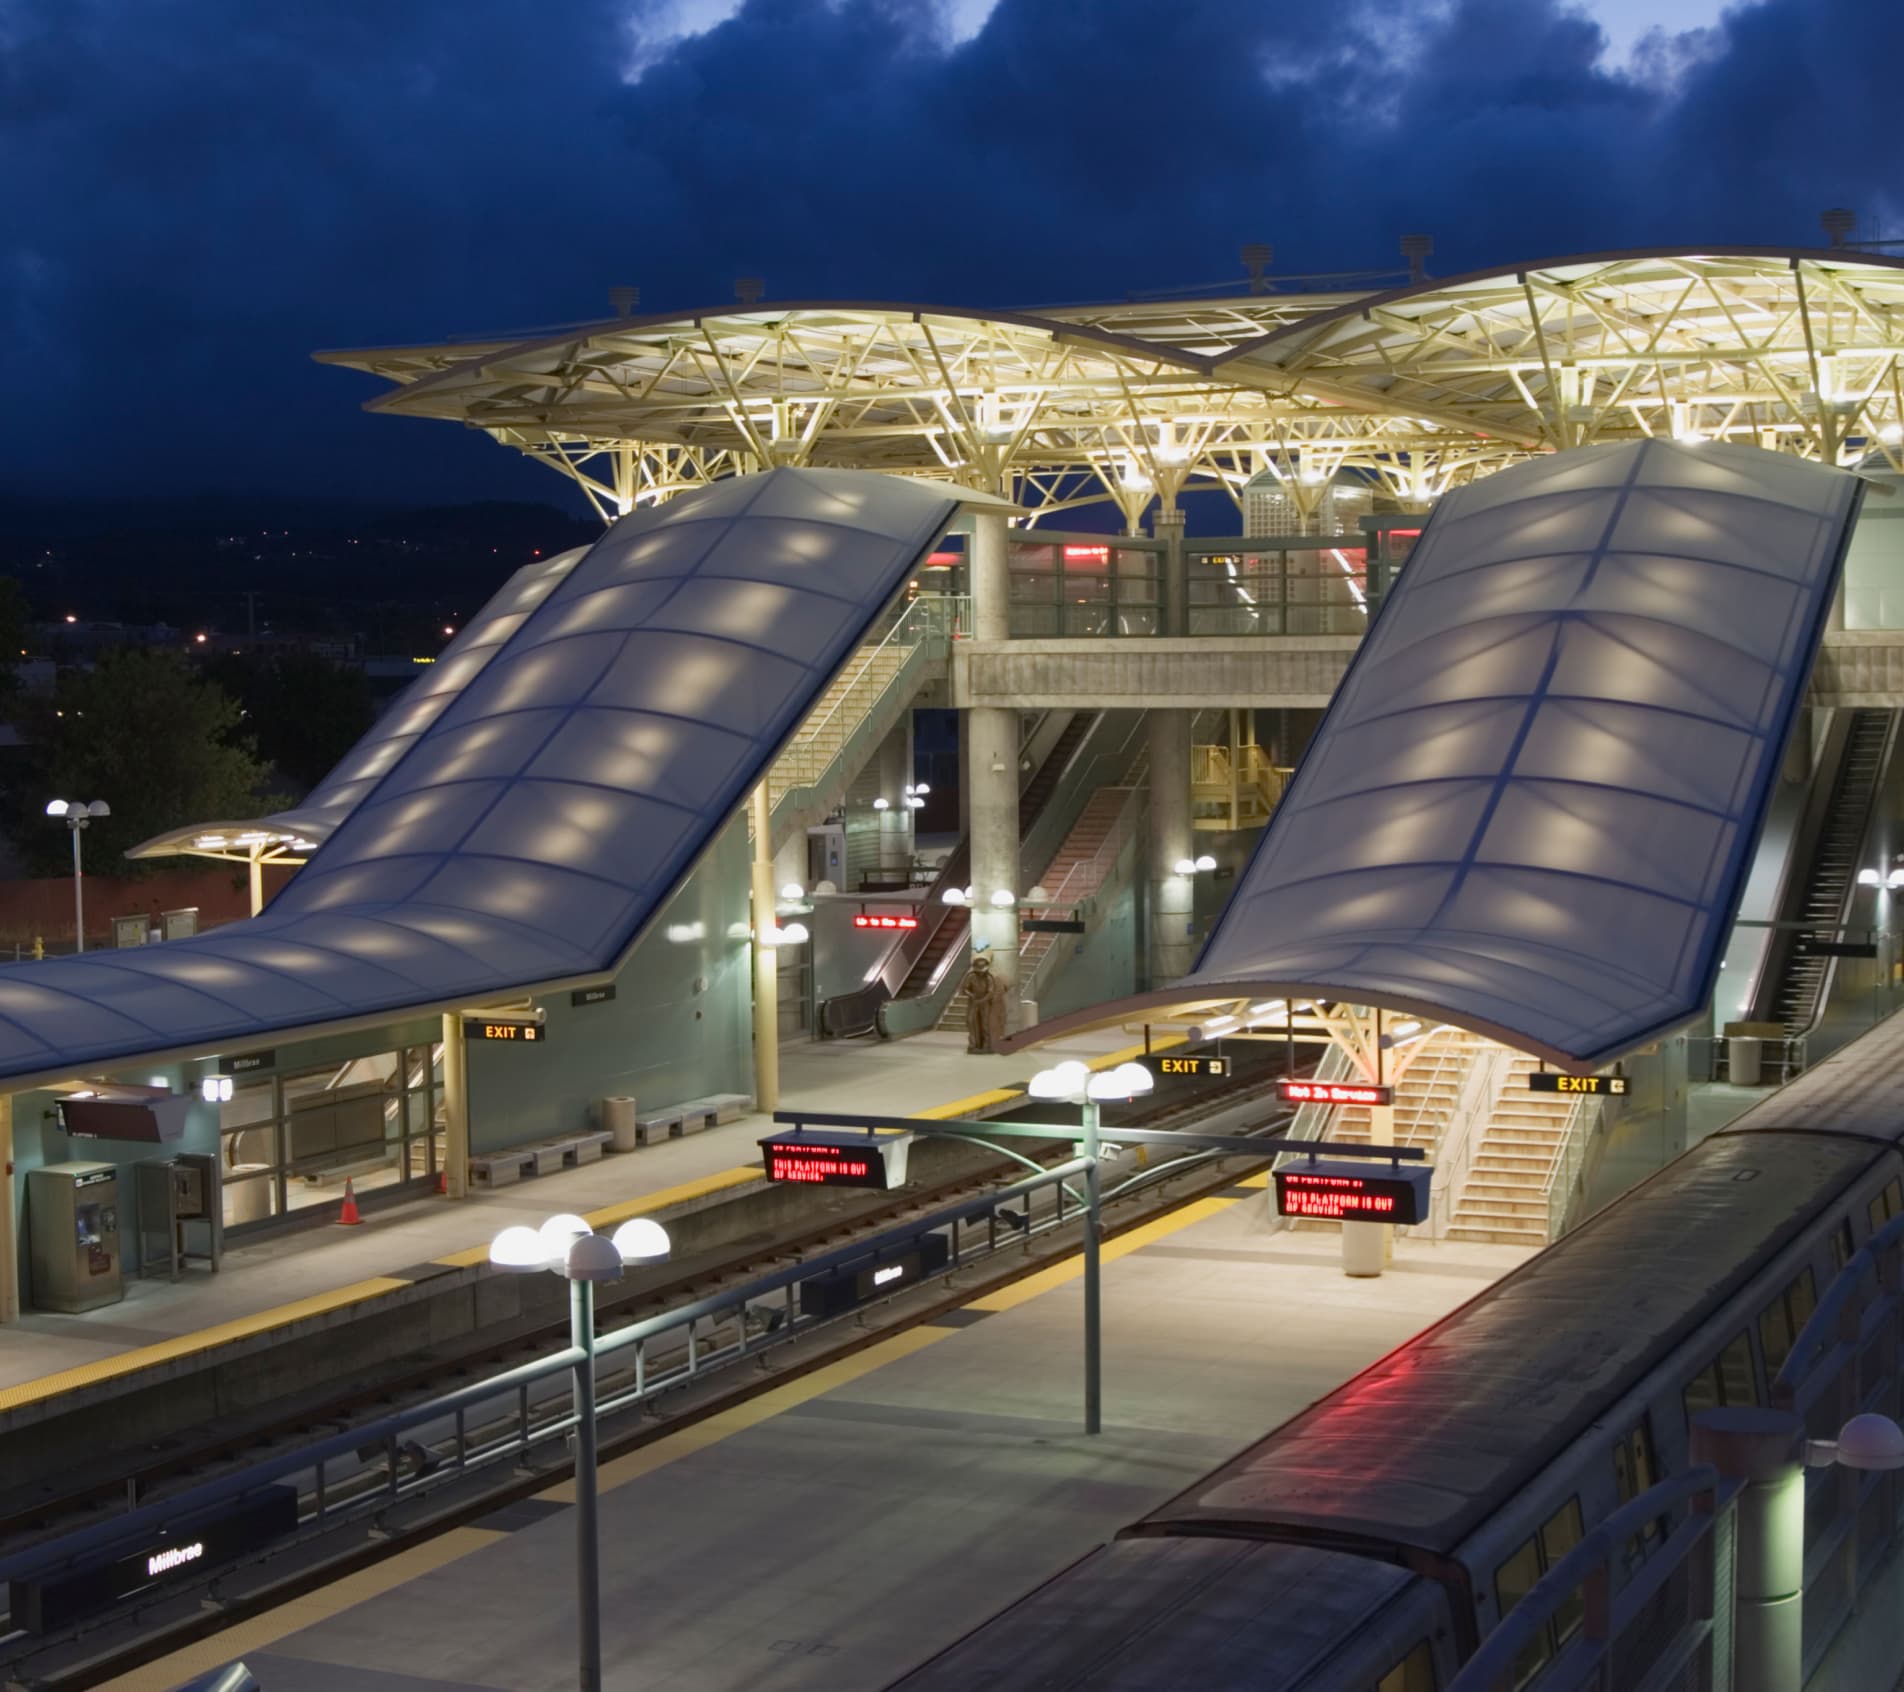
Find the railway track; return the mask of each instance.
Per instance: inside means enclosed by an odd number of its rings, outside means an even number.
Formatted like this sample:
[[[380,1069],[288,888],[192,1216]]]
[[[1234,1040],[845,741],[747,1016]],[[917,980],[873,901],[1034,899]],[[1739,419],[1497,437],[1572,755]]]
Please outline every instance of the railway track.
[[[72,1661],[79,1636],[0,1639],[0,1666],[13,1686],[80,1688],[252,1611],[547,1486],[568,1470],[560,1453],[471,1481],[449,1472],[440,1488],[384,1513],[366,1543],[360,1526],[300,1542],[263,1581],[241,1590],[217,1580],[181,1614],[172,1603],[86,1630],[93,1646]],[[600,1449],[605,1460],[1019,1278],[1076,1249],[1076,1227],[1064,1227],[958,1269],[956,1290],[938,1275],[891,1300],[817,1327],[751,1367],[704,1370],[688,1389],[603,1425]],[[152,1503],[236,1467],[245,1467],[542,1355],[566,1342],[566,1326],[549,1323],[346,1390],[261,1425],[226,1431],[184,1453],[170,1452],[135,1470],[139,1501]],[[747,1284],[762,1274],[903,1225],[934,1210],[995,1189],[1000,1172],[988,1169],[905,1190],[850,1216],[763,1236],[712,1264],[699,1264],[603,1312],[604,1333],[653,1313]],[[1117,1177],[1132,1189],[1106,1206],[1106,1233],[1115,1234],[1232,1183],[1255,1161],[1189,1158],[1178,1168]],[[125,1506],[126,1476],[106,1485],[75,1486],[0,1520],[0,1546],[12,1552],[92,1523]],[[1276,1064],[1258,1064],[1223,1092],[1169,1093],[1124,1119],[1127,1126],[1166,1127],[1256,1111],[1281,1115],[1273,1100]],[[372,1459],[332,1493],[332,1506],[388,1486],[397,1463],[424,1475],[448,1456],[424,1442]],[[1070,1149],[1070,1141],[1016,1143],[1048,1164]],[[566,1391],[550,1395],[541,1412],[558,1418],[566,1412]],[[1015,1120],[1036,1120],[1040,1109],[1026,1101],[1012,1107]],[[650,1368],[665,1373],[672,1358],[666,1350],[651,1353]],[[618,1373],[603,1369],[603,1398],[613,1398]]]

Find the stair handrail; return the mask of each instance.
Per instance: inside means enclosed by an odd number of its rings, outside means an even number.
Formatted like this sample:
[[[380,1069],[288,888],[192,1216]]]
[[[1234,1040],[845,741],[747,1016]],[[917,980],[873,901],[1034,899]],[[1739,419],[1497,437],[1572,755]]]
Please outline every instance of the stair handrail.
[[[880,659],[895,650],[903,650],[908,658],[919,649],[952,641],[965,620],[966,596],[922,595],[911,601],[874,645],[860,647],[856,666],[823,715],[805,720],[775,760],[773,768],[791,766],[798,778],[781,793],[782,804],[798,793],[822,788],[835,765],[846,757],[853,737],[850,731],[843,733],[840,746],[828,752],[813,745],[860,695],[866,682],[877,684],[854,717],[862,723],[888,690],[902,679],[908,665],[903,661],[893,676],[881,679],[876,673]]]
[[[1068,900],[1084,919],[1086,938],[1100,925],[1104,913],[1095,896],[1117,879],[1121,859],[1135,848],[1139,790],[1131,788],[1119,810],[1109,833],[1090,859],[1073,866],[1051,897],[1052,906],[1067,903],[1065,891],[1078,871],[1095,868],[1099,873]],[[1049,982],[1066,955],[1064,948],[1052,943],[1034,963],[1028,977],[1021,967],[1017,990],[1020,998],[1039,1004]],[[1021,961],[1031,943],[1051,936],[1035,934],[1020,937]]]
[[[1547,1209],[1546,1230],[1549,1242],[1559,1239],[1574,1184],[1584,1163],[1586,1149],[1598,1127],[1603,1108],[1602,1095],[1576,1095],[1564,1123],[1562,1145],[1549,1170],[1543,1192]]]
[[[1451,1110],[1449,1123],[1435,1157],[1436,1178],[1431,1195],[1430,1238],[1445,1239],[1472,1174],[1475,1159],[1513,1069],[1513,1054],[1495,1041],[1475,1047],[1457,1039],[1450,1042],[1449,1051],[1472,1051],[1473,1059],[1463,1077]]]

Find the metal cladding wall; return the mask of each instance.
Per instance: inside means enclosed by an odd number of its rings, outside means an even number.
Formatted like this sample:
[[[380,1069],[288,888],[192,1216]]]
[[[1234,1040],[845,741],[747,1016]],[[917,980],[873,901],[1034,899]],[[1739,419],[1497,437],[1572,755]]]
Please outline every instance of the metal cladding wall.
[[[265,914],[184,942],[0,970],[0,1076],[43,1076],[149,1052],[212,1048],[367,1015],[435,1006],[612,971],[729,819],[882,608],[901,587],[956,510],[955,493],[865,472],[782,470],[712,485],[621,521],[528,610],[446,706],[433,702],[429,718]]]
[[[1286,987],[1435,1014],[1568,1065],[1596,1065],[1680,1023],[1704,1005],[1836,583],[1861,487],[1851,475],[1759,449],[1653,441],[1557,453],[1460,489],[1442,500],[1363,646],[1185,988]]]

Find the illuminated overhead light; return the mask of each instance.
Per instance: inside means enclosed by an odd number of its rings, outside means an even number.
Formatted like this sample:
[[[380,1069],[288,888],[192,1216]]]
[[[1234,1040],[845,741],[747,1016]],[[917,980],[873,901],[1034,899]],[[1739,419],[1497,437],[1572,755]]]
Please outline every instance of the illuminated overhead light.
[[[964,891],[955,887],[944,889],[940,901],[948,906],[963,907],[967,902]]]
[[[1423,1025],[1417,1020],[1410,1020],[1394,1025],[1389,1032],[1397,1039],[1408,1037],[1420,1031]]]
[[[1005,909],[1012,907],[1016,902],[1014,893],[1006,889],[997,889],[990,896],[990,903],[994,908]]]
[[[917,795],[922,797],[929,795],[931,790],[929,784],[921,782],[915,785],[912,791]]]
[[[1252,1017],[1265,1016],[1281,1013],[1285,1008],[1285,1001],[1268,1001],[1252,1005],[1249,1010]]]
[[[1882,884],[1883,878],[1879,870],[1874,868],[1866,868],[1858,872],[1857,881],[1860,886],[1869,887],[1876,887]]]
[[[1096,1100],[1129,1098],[1153,1091],[1154,1081],[1148,1070],[1133,1061],[1118,1065],[1112,1070],[1091,1075],[1086,1085],[1086,1097]]]
[[[1173,873],[1179,876],[1190,876],[1195,874],[1197,866],[1195,860],[1186,857],[1176,860],[1173,866]]]
[[[1091,1080],[1091,1072],[1086,1064],[1077,1060],[1066,1060],[1053,1068],[1036,1073],[1027,1084],[1028,1094],[1034,1098],[1050,1100],[1083,1100]]]
[[[1198,856],[1194,861],[1194,869],[1201,872],[1213,871],[1217,866],[1216,861],[1213,856],[1206,854]]]
[[[1882,426],[1878,432],[1880,440],[1886,444],[1895,445],[1904,442],[1904,426],[1897,423],[1893,423]]]
[[[805,896],[805,891],[802,885],[796,881],[784,884],[780,889],[780,897],[789,902],[796,902],[802,900]]]
[[[876,797],[872,802],[873,809],[877,811],[884,811],[890,809],[890,803],[885,797]]]
[[[543,1250],[543,1261],[547,1263],[561,1262],[566,1256],[569,1247],[574,1240],[592,1233],[589,1224],[582,1217],[569,1213],[558,1213],[546,1220],[538,1230],[538,1238]]]
[[[1904,867],[1892,869],[1887,877],[1885,884],[1887,890],[1896,891],[1904,887]]]
[[[514,1225],[504,1229],[492,1240],[488,1255],[490,1264],[514,1272],[540,1270],[548,1263],[548,1252],[539,1231],[524,1225]]]
[[[671,1243],[668,1233],[661,1224],[648,1217],[638,1217],[622,1223],[612,1235],[612,1244],[625,1264],[651,1264],[665,1260],[670,1255]]]
[[[46,804],[44,813],[51,817],[60,818],[67,815],[69,808],[68,802],[62,799],[54,799]]]
[[[669,924],[664,932],[669,943],[682,944],[698,941],[705,937],[705,924],[699,921]]]
[[[809,930],[801,923],[795,922],[781,926],[778,932],[778,944],[783,945],[798,945],[806,943],[810,938]]]
[[[201,1098],[208,1103],[229,1102],[233,1096],[233,1083],[231,1078],[224,1076],[208,1076],[201,1079]]]
[[[907,809],[916,810],[924,808],[925,801],[914,794],[906,799]]]

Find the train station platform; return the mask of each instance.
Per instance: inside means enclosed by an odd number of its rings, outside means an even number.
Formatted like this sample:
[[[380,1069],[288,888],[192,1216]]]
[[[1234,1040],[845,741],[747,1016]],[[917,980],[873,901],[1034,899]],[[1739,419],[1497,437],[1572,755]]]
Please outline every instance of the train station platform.
[[[485,1261],[488,1241],[505,1226],[569,1210],[584,1214],[599,1229],[628,1218],[705,1202],[762,1180],[756,1142],[771,1130],[766,1116],[750,1115],[701,1133],[452,1202],[431,1196],[373,1211],[357,1227],[326,1226],[278,1235],[228,1250],[219,1273],[190,1265],[177,1279],[134,1278],[120,1303],[78,1316],[28,1311],[0,1337],[0,1416],[155,1367],[179,1364],[232,1342],[249,1341],[409,1290],[429,1267],[462,1267]],[[962,1034],[930,1032],[899,1043],[840,1042],[788,1047],[782,1053],[782,1107],[952,1116],[983,1109],[1014,1097],[1032,1070],[1064,1056],[1111,1063],[1130,1055],[1125,1034],[1085,1036],[1053,1047],[1051,1058],[967,1054]]]
[[[873,1692],[1506,1273],[1529,1254],[1519,1247],[1403,1241],[1380,1281],[1343,1278],[1334,1235],[1270,1231],[1262,1176],[1109,1241],[1104,1280],[1105,1432],[1081,1434],[1082,1290],[1077,1256],[603,1465],[604,1687],[621,1692]],[[162,1692],[240,1658],[269,1692],[552,1692],[575,1684],[572,1486],[565,1482],[104,1684],[115,1692]]]

